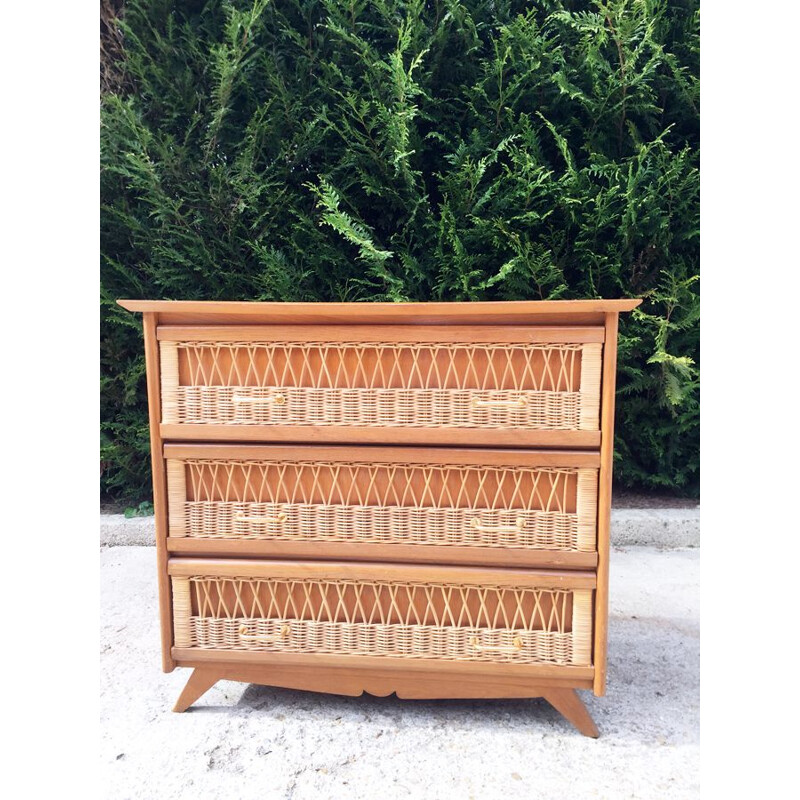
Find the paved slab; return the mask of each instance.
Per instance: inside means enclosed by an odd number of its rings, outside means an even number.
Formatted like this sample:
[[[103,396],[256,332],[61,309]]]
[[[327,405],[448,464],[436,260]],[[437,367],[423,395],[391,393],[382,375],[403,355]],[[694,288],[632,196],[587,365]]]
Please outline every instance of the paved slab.
[[[470,701],[401,701],[394,698],[348,698],[221,682],[184,715],[169,711],[189,674],[184,670],[161,674],[155,590],[155,551],[148,547],[115,547],[102,550],[101,757],[107,798],[181,798],[219,800],[289,798],[295,800],[337,798],[449,800],[453,798],[579,800],[590,798],[661,800],[699,798],[699,551],[634,548],[613,552],[611,581],[609,691],[604,699],[582,693],[601,731],[600,740],[586,740],[542,700]]]

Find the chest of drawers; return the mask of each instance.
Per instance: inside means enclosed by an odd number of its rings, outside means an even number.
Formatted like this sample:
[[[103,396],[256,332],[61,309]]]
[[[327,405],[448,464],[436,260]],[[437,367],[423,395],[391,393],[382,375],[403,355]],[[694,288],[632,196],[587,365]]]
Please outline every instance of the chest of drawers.
[[[395,304],[297,304],[123,300],[125,309],[143,312],[154,485],[163,669],[194,668],[175,710],[184,711],[219,679],[354,695],[395,693],[402,698],[544,697],[587,736],[598,733],[575,689],[605,693],[609,538],[617,316],[639,304],[638,300]]]

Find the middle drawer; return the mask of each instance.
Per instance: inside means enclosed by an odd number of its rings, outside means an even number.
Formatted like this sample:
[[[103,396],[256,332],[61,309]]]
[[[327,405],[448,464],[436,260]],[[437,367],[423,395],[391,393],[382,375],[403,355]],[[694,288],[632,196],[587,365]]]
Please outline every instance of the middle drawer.
[[[589,567],[597,565],[596,536],[598,454],[588,452],[322,446],[166,445],[169,512],[169,550],[176,553],[249,555],[459,563]]]

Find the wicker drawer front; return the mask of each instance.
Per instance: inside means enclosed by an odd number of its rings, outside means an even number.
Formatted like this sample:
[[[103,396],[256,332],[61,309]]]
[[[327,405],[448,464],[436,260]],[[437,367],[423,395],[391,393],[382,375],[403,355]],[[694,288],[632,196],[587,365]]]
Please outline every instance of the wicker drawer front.
[[[350,429],[385,430],[410,429],[542,432],[598,432],[598,419],[602,346],[596,329],[488,329],[459,334],[458,329],[399,328],[386,333],[376,329],[338,329],[334,334],[303,327],[292,341],[285,328],[273,334],[228,328],[222,341],[219,330],[205,333],[217,339],[190,339],[185,331],[162,329],[160,346],[162,370],[162,422],[167,425],[229,426],[281,428]],[[282,335],[278,340],[255,338]],[[383,333],[385,341],[374,340]],[[325,334],[338,340],[324,340]]]
[[[287,458],[287,448],[237,447],[235,458],[202,457],[214,450],[190,445],[181,450],[190,457],[167,459],[170,536],[209,540],[247,540],[489,548],[591,553],[596,551],[597,469],[568,466],[534,466],[509,452],[505,465],[485,465],[481,451],[472,451],[473,463],[453,463],[452,453],[393,449],[371,460],[369,449],[293,448]],[[426,453],[428,458],[443,458],[443,463],[419,463]]]
[[[363,567],[358,576],[336,575],[334,567],[305,571],[310,565],[263,563],[248,568],[247,562],[229,562],[223,574],[216,574],[213,566],[201,567],[203,574],[172,576],[175,647],[271,653],[358,656],[385,658],[589,666],[591,662],[592,590],[588,588],[548,587],[546,579],[493,582],[490,573],[471,581],[444,567],[424,580],[414,580],[412,569],[401,579],[387,579],[384,572],[375,567],[373,578]]]

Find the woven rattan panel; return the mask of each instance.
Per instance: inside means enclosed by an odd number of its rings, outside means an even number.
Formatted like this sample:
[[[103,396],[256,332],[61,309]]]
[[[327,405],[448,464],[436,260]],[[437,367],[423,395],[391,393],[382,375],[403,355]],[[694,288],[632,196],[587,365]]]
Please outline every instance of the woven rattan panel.
[[[427,584],[378,581],[221,578],[205,577],[173,578],[176,646],[231,650],[333,654],[470,661],[588,665],[590,661],[591,591],[454,584]]]
[[[590,552],[595,548],[597,470],[591,469],[349,463],[310,461],[245,461],[199,459],[167,462],[171,535],[201,538],[262,539],[545,549]]]
[[[504,428],[528,430],[598,430],[601,344],[437,344],[257,342],[165,342],[161,342],[163,423],[304,426]]]

